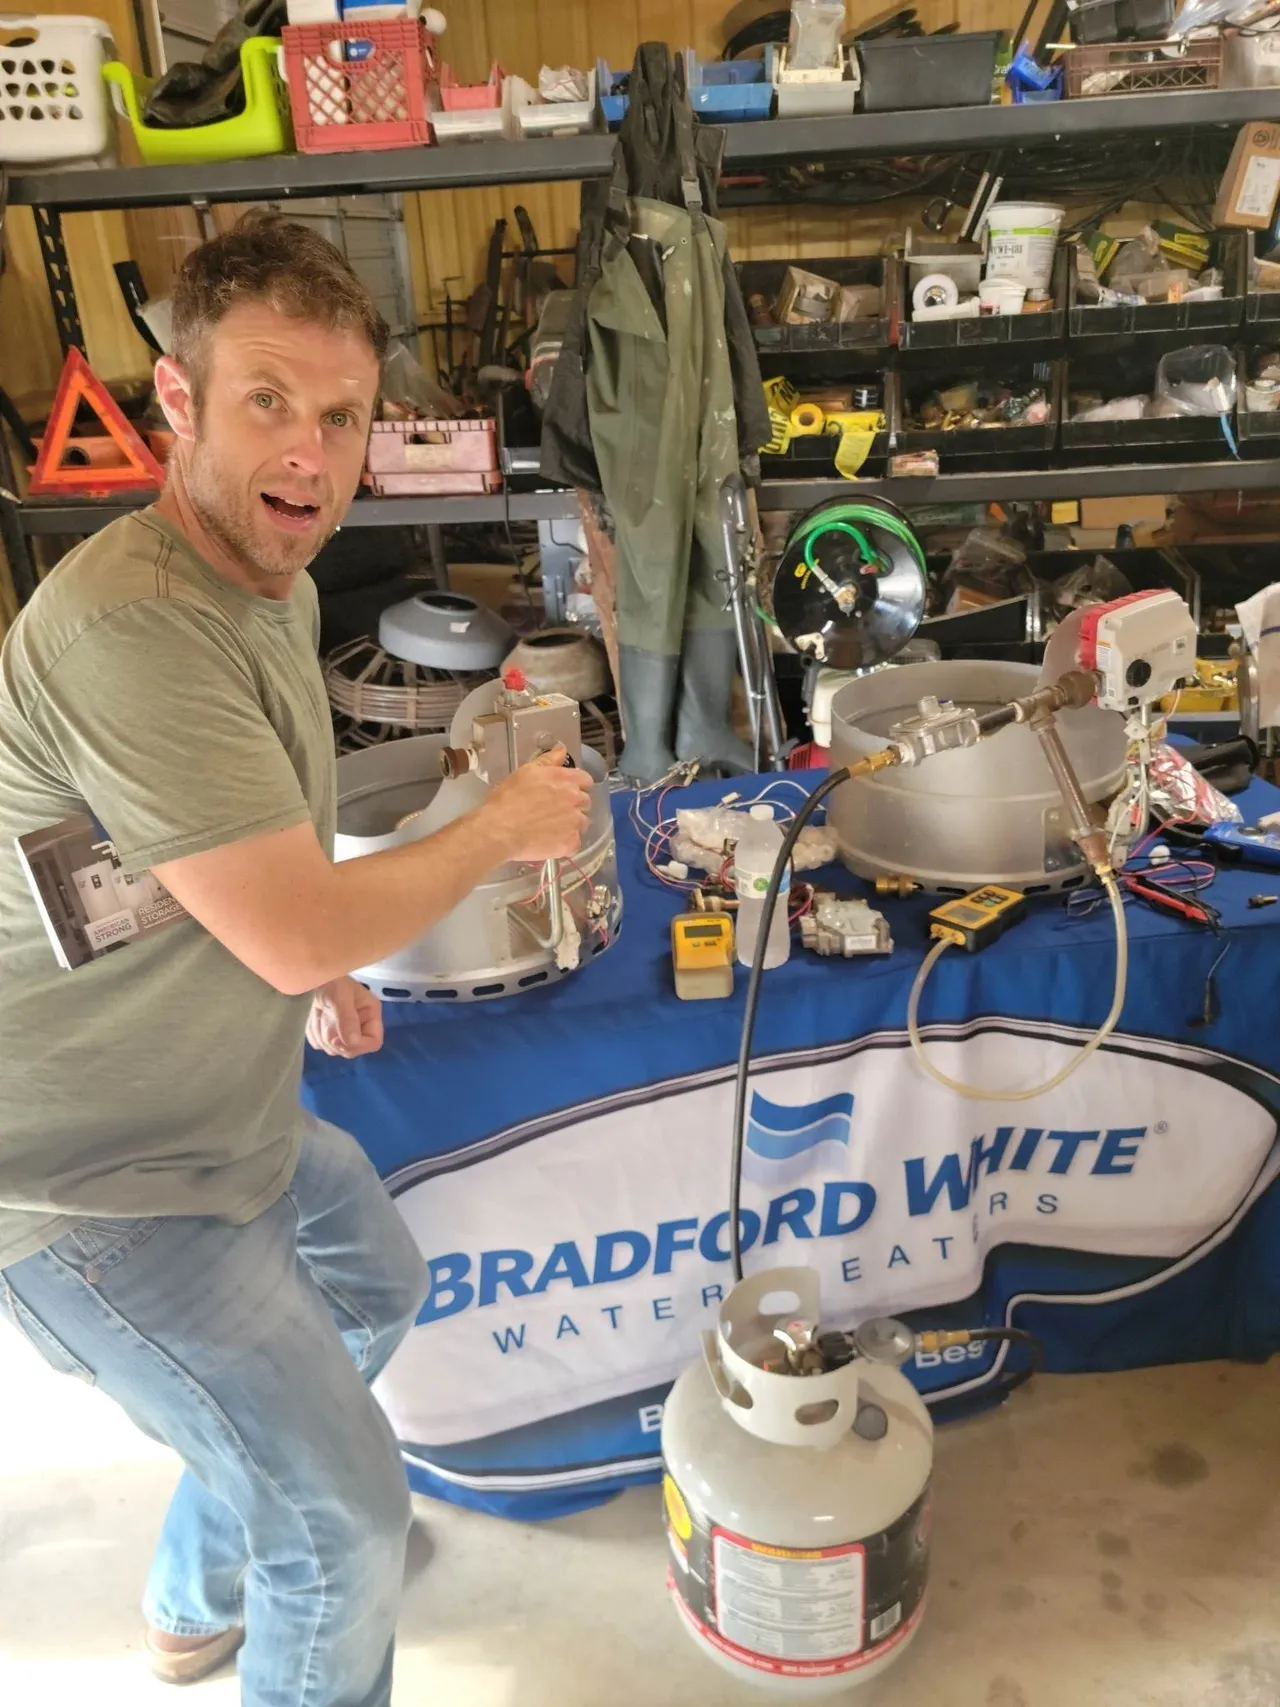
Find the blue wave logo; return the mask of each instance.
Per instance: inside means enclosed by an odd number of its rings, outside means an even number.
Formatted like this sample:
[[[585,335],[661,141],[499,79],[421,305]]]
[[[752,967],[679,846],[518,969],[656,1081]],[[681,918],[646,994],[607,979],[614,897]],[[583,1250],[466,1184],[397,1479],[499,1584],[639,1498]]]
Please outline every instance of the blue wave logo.
[[[812,1104],[790,1107],[772,1103],[758,1091],[753,1093],[747,1128],[744,1174],[762,1185],[786,1184],[811,1172],[814,1151],[827,1144],[849,1147],[855,1098],[852,1093],[837,1093]]]

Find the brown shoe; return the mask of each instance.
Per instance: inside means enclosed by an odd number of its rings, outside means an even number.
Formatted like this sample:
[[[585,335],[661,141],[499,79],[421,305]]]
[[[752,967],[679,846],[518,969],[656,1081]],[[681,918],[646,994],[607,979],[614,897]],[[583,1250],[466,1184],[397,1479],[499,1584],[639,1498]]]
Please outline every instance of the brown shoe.
[[[182,1637],[148,1626],[145,1635],[145,1645],[152,1672],[160,1681],[179,1686],[194,1684],[217,1672],[237,1652],[244,1640],[244,1630],[238,1627],[203,1637]]]

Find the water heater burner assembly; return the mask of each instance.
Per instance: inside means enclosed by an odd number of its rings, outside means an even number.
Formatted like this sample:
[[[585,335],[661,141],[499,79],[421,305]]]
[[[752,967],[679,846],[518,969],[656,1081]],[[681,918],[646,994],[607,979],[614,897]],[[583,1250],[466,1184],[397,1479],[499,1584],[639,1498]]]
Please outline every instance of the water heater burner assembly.
[[[533,694],[509,671],[506,680],[482,683],[462,702],[448,737],[430,735],[383,744],[340,758],[336,857],[339,861],[374,853],[428,836],[483,803],[489,788],[518,765],[561,743],[595,781],[582,848],[574,858],[538,865],[507,863],[478,884],[452,912],[408,947],[354,974],[383,1000],[467,1002],[520,994],[564,977],[611,946],[621,926],[622,899],[617,870],[615,836],[604,759],[582,743],[578,703],[564,696]]]

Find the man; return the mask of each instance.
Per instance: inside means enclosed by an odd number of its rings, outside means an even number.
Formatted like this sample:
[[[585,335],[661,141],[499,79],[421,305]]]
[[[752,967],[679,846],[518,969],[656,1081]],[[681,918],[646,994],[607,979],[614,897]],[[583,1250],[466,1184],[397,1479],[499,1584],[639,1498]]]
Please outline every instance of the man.
[[[147,1645],[158,1674],[177,1683],[205,1675],[238,1649],[244,1707],[387,1707],[410,1502],[394,1441],[367,1389],[416,1317],[425,1289],[422,1261],[370,1165],[349,1137],[302,1115],[297,1101],[304,1032],[318,1048],[353,1057],[381,1046],[380,1005],[345,975],[413,941],[503,862],[568,856],[578,849],[590,782],[555,752],[494,788],[482,808],[425,841],[336,867],[331,861],[337,791],[331,726],[317,658],[318,596],[304,569],[339,524],[359,482],[388,329],[340,253],[301,225],[257,214],[189,256],[173,297],[173,351],[156,364],[156,391],[176,437],[166,490],[153,508],[113,524],[69,554],[19,618],[0,658],[0,1308],[55,1367],[93,1381],[186,1460],[146,1595]],[[188,914],[71,971],[60,970],[16,853],[15,840],[88,810],[102,825],[126,874],[150,872]]]

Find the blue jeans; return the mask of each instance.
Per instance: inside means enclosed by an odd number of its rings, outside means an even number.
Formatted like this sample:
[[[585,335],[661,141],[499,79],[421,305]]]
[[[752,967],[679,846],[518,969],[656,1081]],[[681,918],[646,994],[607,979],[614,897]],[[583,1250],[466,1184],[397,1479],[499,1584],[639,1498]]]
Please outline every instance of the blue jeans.
[[[243,1707],[388,1707],[411,1500],[392,1430],[367,1390],[416,1318],[428,1286],[417,1248],[367,1159],[349,1135],[310,1119],[295,1177],[281,1200],[244,1227],[204,1218],[87,1221],[43,1251],[0,1272],[0,1305],[53,1366],[94,1383],[119,1403],[142,1430],[173,1448],[187,1464],[167,1518],[144,1601],[149,1622],[175,1635],[200,1636],[244,1625],[240,1672]]]

